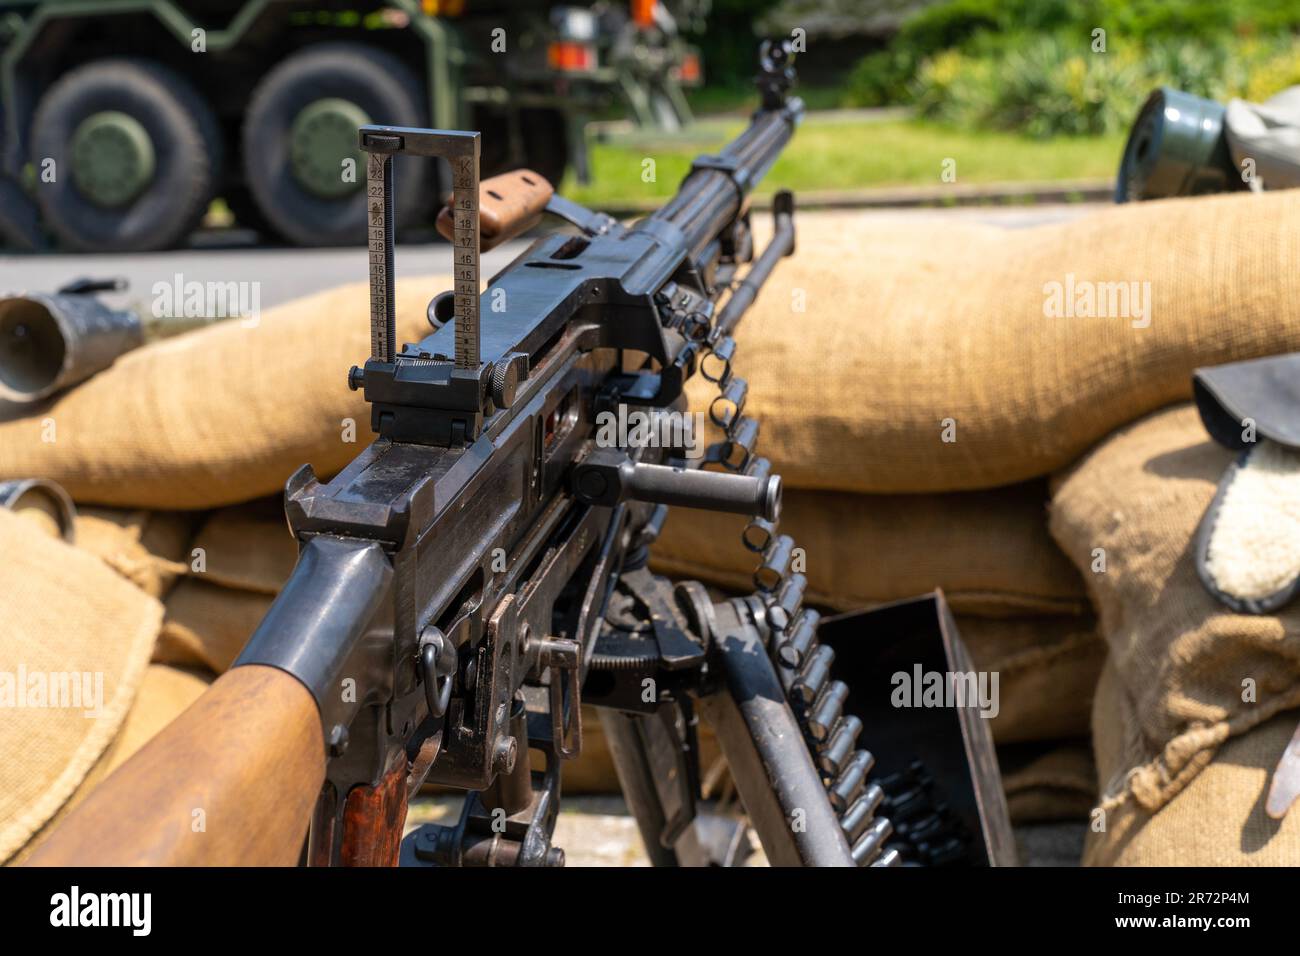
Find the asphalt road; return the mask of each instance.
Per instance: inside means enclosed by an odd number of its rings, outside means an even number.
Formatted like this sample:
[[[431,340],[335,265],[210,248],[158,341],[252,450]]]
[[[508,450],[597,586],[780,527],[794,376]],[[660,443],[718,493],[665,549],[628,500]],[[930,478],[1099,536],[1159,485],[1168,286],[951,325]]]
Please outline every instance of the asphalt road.
[[[181,274],[184,282],[259,282],[260,306],[266,308],[326,289],[367,279],[367,254],[364,247],[304,249],[257,245],[251,234],[199,234],[188,249],[156,253],[107,255],[50,254],[46,255],[0,255],[0,289],[51,292],[75,278],[126,278],[128,291],[104,295],[104,302],[117,308],[148,306],[153,296],[152,289],[157,282],[174,283],[174,275]],[[396,274],[400,277],[451,272],[450,246],[442,242],[397,245]],[[504,244],[483,256],[484,273],[491,277],[529,244],[521,240]]]
[[[103,297],[112,307],[148,308],[155,282],[172,283],[179,273],[185,282],[258,282],[261,308],[268,308],[291,299],[367,278],[367,258],[364,248],[303,249],[258,245],[254,234],[232,231],[197,234],[187,249],[157,253],[106,255],[47,254],[43,255],[0,254],[0,290],[53,291],[78,277],[106,278],[120,276],[128,279],[128,292]],[[1017,228],[1072,219],[1099,207],[1093,204],[966,207],[802,212],[796,218],[800,229],[815,229],[836,217],[849,216],[956,219],[987,222]],[[397,277],[450,272],[450,246],[440,241],[397,245]],[[483,273],[490,278],[529,245],[528,240],[516,240],[484,254]]]

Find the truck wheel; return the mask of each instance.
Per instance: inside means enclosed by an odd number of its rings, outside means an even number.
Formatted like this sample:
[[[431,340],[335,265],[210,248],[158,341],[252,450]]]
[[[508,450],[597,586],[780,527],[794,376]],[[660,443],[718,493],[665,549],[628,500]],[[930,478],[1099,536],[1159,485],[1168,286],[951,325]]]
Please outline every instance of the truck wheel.
[[[121,58],[93,62],[64,75],[43,96],[34,115],[31,158],[37,169],[36,197],[45,223],[63,245],[82,251],[147,251],[174,247],[195,228],[205,213],[220,175],[222,145],[219,129],[210,107],[186,80],[172,70],[144,60]]]
[[[294,55],[267,74],[254,91],[241,136],[246,184],[267,220],[287,241],[304,246],[363,244],[366,237],[366,164],[357,143],[357,127],[371,123],[418,127],[426,125],[425,99],[415,76],[396,56],[350,43],[317,45]],[[409,225],[428,209],[434,197],[429,186],[432,163],[427,160],[401,156],[395,166],[397,227]]]
[[[544,177],[558,190],[568,165],[567,128],[564,116],[560,111],[547,109],[527,109],[521,111],[520,118],[521,129],[528,166]]]

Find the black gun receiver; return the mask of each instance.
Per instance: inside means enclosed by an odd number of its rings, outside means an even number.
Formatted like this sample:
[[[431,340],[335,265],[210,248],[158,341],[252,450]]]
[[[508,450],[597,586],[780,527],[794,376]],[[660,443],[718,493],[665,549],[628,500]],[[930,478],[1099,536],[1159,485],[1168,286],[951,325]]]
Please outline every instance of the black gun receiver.
[[[779,532],[781,481],[755,449],[759,425],[744,413],[746,382],[732,371],[733,331],[780,259],[794,250],[793,199],[777,193],[771,243],[755,257],[747,198],[796,131],[804,106],[788,93],[794,78],[788,43],[761,48],[760,106],[745,131],[718,154],[698,158],[675,196],[656,213],[630,226],[555,196],[545,208],[571,225],[536,241],[480,291],[479,133],[371,126],[359,131],[368,166],[371,356],[347,377],[371,405],[375,442],[328,483],[303,466],[287,483],[286,510],[301,551],[294,573],[235,665],[272,665],[299,678],[319,707],[329,761],[304,856],[314,864],[560,865],[564,853],[552,844],[563,762],[581,751],[581,702],[598,705],[622,785],[654,863],[719,862],[700,797],[697,719],[714,726],[750,821],[772,864],[853,866],[942,861],[1007,862],[1010,846],[986,728],[964,720],[950,728],[961,758],[950,775],[904,761],[874,783],[848,686],[831,677],[832,647],[818,640],[819,616],[804,603],[796,543]],[[454,289],[430,303],[431,335],[397,349],[393,297],[393,158],[401,153],[444,158],[452,170]],[[759,565],[750,597],[715,601],[698,582],[672,583],[648,571],[646,559],[671,504],[749,515],[744,541]],[[710,413],[722,439],[695,456],[691,428],[666,442],[598,441],[600,416],[639,413],[647,422],[671,424],[685,416],[684,380],[699,371],[719,386]],[[455,826],[422,826],[397,846],[407,801],[426,781],[471,792]],[[955,640],[941,602],[928,619],[936,639]]]

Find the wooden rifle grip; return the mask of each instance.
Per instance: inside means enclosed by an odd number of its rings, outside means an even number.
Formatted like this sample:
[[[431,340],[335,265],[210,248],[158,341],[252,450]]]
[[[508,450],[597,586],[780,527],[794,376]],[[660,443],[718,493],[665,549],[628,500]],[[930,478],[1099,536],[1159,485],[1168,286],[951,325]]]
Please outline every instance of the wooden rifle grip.
[[[318,707],[310,692],[292,675],[271,666],[245,665],[224,673],[199,699],[96,788],[37,848],[27,865],[70,866],[295,865],[299,860],[308,823],[324,779],[325,753]]]
[[[393,867],[398,865],[402,836],[408,805],[408,771],[405,759],[399,759],[376,787],[354,787],[347,795],[343,816],[343,832],[339,863],[344,866]]]
[[[543,177],[529,169],[519,169],[484,180],[480,183],[479,225],[481,249],[486,251],[522,233],[537,223],[554,192],[553,186]],[[436,228],[443,237],[451,241],[454,234],[454,223],[451,208],[444,206],[436,219]]]

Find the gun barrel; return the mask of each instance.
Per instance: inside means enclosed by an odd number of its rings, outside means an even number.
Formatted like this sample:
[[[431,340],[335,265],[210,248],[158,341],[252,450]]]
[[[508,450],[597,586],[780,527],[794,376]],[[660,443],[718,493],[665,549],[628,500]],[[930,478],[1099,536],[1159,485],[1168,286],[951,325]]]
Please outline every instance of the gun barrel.
[[[757,112],[748,128],[716,155],[698,159],[674,198],[649,218],[669,222],[683,230],[692,258],[697,258],[739,212],[747,194],[763,178],[792,136],[804,110],[801,99],[793,98],[779,108]]]

